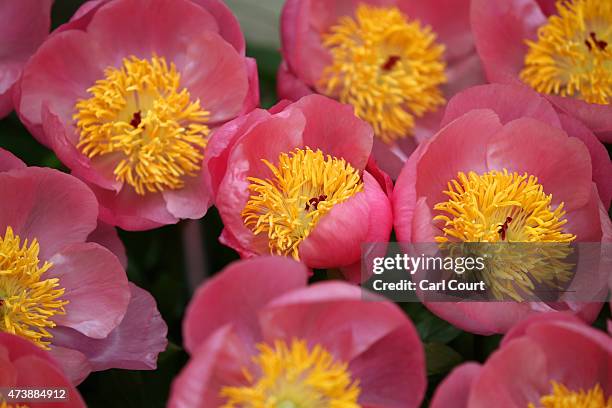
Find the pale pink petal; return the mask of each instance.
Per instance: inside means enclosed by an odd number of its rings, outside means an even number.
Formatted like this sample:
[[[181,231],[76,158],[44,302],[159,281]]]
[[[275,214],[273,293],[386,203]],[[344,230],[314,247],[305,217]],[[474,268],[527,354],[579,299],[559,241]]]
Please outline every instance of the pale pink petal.
[[[438,386],[432,399],[430,408],[445,408],[449,407],[464,408],[468,408],[468,402],[471,386],[480,373],[482,368],[480,364],[468,362],[461,365],[451,371],[443,381]]]
[[[146,291],[130,283],[130,302],[124,317],[120,324],[110,332],[106,338],[96,339],[88,337],[74,330],[63,327],[54,330],[55,343],[79,351],[85,355],[93,371],[99,371],[114,368],[119,368],[133,370],[154,370],[157,366],[157,356],[167,347],[167,327],[156,306],[155,299]]]
[[[231,264],[222,273],[214,277],[199,288],[195,294],[187,310],[183,325],[184,344],[187,350],[192,352],[216,330],[225,324],[230,323],[234,324],[236,332],[246,344],[254,343],[260,337],[257,319],[257,314],[261,308],[273,299],[283,293],[306,285],[308,270],[301,264],[287,258],[265,256]]]
[[[66,314],[54,316],[54,320],[58,325],[72,328],[90,337],[97,338],[105,338],[114,328],[118,326],[126,312],[130,298],[130,294],[126,274],[118,259],[111,252],[97,244],[91,243],[71,244],[49,260],[54,265],[47,274],[49,278],[58,278],[60,286],[64,288],[65,292],[62,298],[70,302],[65,306]]]

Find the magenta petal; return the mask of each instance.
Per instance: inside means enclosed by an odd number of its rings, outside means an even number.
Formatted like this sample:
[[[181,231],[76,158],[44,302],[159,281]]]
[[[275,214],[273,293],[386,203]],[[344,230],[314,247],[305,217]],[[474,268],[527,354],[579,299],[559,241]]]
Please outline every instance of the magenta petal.
[[[233,323],[236,331],[246,344],[254,343],[259,335],[257,316],[258,310],[280,294],[306,285],[308,270],[301,264],[286,258],[264,256],[232,264],[226,268],[222,274],[216,276],[207,282],[198,289],[188,307],[183,324],[184,343],[187,350],[193,353],[197,346],[206,340],[215,330],[228,323]]]
[[[116,228],[101,221],[99,221],[97,227],[88,237],[86,242],[93,242],[101,245],[112,252],[118,259],[125,270],[127,267],[128,261],[125,247],[118,235]]]
[[[425,357],[422,344],[416,332],[411,324],[405,324],[386,335],[350,362],[349,369],[353,378],[359,379],[359,384],[363,392],[360,396],[358,402],[365,407],[403,408],[420,407],[426,390],[427,384],[425,365]]]
[[[21,160],[8,151],[0,148],[0,172],[11,171],[9,170],[25,168],[27,166]]]
[[[317,95],[311,95],[303,98],[287,109],[298,109],[302,111],[306,119],[306,123],[303,133],[303,143],[305,147],[309,147],[314,150],[319,149],[326,155],[338,158],[343,158],[355,168],[362,171],[365,167],[372,149],[373,137],[373,131],[370,125],[355,116],[353,106],[342,104],[323,96]],[[348,139],[352,143],[345,143]]]
[[[17,235],[23,239],[27,238],[30,242],[35,239],[40,243],[40,259],[47,260],[65,246],[72,243],[84,242],[89,234],[95,229],[98,209],[95,197],[84,183],[73,177],[52,169],[31,167],[0,174],[0,228],[2,235],[7,226],[11,226]]]
[[[474,363],[465,363],[452,370],[443,381],[438,386],[432,400],[430,408],[445,408],[449,407],[460,408],[468,408],[468,402],[471,386],[478,376],[482,368],[480,364]]]
[[[535,40],[537,29],[548,21],[535,0],[510,0],[504,1],[472,0],[471,5],[471,23],[477,49],[490,82],[518,82],[518,76],[524,64],[524,57],[527,51],[526,39]]]
[[[167,345],[167,327],[156,306],[155,299],[146,291],[130,283],[131,296],[129,305],[122,321],[106,338],[97,339],[91,338],[68,328],[59,328],[54,331],[54,335],[57,339],[54,343],[80,351],[87,357],[93,371],[99,371],[114,368],[120,368],[132,370],[151,370],[156,368],[158,354],[165,350]]]
[[[125,272],[119,261],[111,252],[97,244],[91,243],[69,245],[49,260],[53,265],[48,274],[50,278],[58,278],[60,286],[66,289],[62,298],[68,301],[65,315],[55,315],[54,320],[58,325],[72,328],[89,337],[98,338],[105,338],[114,328],[118,326],[126,312],[130,298],[128,283]]]

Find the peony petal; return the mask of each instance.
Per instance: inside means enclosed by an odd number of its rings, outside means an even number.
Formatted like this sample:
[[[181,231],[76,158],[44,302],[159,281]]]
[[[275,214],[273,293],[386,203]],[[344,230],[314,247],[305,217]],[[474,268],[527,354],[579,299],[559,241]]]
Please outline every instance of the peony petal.
[[[0,230],[3,235],[7,226],[11,226],[16,234],[30,242],[35,239],[40,243],[40,259],[47,260],[68,244],[84,242],[89,234],[95,229],[98,209],[95,197],[84,183],[73,177],[52,169],[31,167],[0,174]]]
[[[430,408],[444,408],[449,407],[464,408],[468,408],[468,401],[472,384],[475,382],[482,369],[481,365],[476,363],[465,363],[452,370],[442,382],[438,386],[432,399]]]
[[[258,311],[273,299],[283,293],[306,285],[308,271],[305,266],[287,258],[264,256],[232,264],[224,269],[223,273],[214,277],[198,289],[188,307],[183,324],[184,343],[187,350],[193,353],[197,346],[202,343],[216,330],[222,326],[229,323],[233,324],[238,335],[248,345],[257,341],[260,336],[257,320]],[[240,298],[240,302],[235,301]]]
[[[118,235],[116,228],[101,221],[99,221],[97,227],[87,238],[87,242],[93,242],[101,245],[113,253],[120,262],[123,268],[127,269],[128,260],[127,257],[126,250],[121,240]]]
[[[8,151],[0,148],[0,172],[11,171],[9,170],[20,169],[27,167],[21,160]]]
[[[81,351],[55,345],[51,345],[50,353],[59,363],[63,371],[73,384],[78,385],[92,372],[92,368],[86,356]],[[57,333],[53,330],[54,335]]]
[[[64,315],[55,315],[54,320],[58,325],[72,328],[89,337],[98,338],[107,337],[111,331],[117,327],[125,315],[130,299],[129,289],[126,274],[119,261],[112,253],[98,244],[90,243],[69,245],[49,260],[54,265],[48,272],[49,278],[58,278],[60,287],[66,288],[62,299],[69,301]]]
[[[296,101],[315,92],[307,85],[298,79],[290,70],[287,63],[283,61],[278,69],[277,78],[277,94],[279,98],[294,101]]]

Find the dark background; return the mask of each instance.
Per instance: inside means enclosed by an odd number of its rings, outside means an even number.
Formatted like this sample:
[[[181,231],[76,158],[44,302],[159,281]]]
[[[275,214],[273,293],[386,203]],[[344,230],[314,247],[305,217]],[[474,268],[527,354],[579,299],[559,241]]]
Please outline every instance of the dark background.
[[[188,356],[182,348],[181,327],[182,318],[193,289],[189,287],[185,264],[185,222],[146,232],[119,232],[126,247],[129,260],[128,273],[130,280],[151,292],[157,301],[159,309],[169,327],[169,348],[159,356],[157,371],[142,371],[110,370],[92,374],[78,387],[90,408],[120,407],[165,407],[171,382],[187,361]],[[453,367],[467,360],[483,361],[498,345],[501,336],[479,336],[463,332],[430,313],[420,303],[400,304],[414,322],[425,345],[429,386],[428,399],[438,383]],[[13,114],[0,122],[0,146],[14,153],[29,165],[54,167],[65,170],[52,152],[37,143]],[[223,226],[216,211],[213,207],[199,223],[203,251],[209,274],[214,274],[238,257],[234,251],[219,244],[217,240]],[[249,45],[247,53],[258,60],[262,107],[269,107],[276,102],[275,87],[276,70],[280,62],[280,55],[275,48]],[[77,0],[56,0],[53,10],[53,28],[67,21],[83,1]],[[603,329],[610,314],[607,306],[595,324]],[[313,280],[327,280],[326,271],[316,271]]]

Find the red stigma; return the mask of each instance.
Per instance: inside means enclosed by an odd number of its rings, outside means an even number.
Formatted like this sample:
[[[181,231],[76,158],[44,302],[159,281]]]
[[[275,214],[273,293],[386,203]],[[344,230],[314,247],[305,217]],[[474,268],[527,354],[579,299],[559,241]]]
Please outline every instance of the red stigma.
[[[138,111],[134,113],[133,116],[132,121],[131,119],[130,124],[133,128],[137,128],[140,124],[142,120],[141,113],[142,112]]]
[[[605,51],[608,44],[607,42],[602,40],[598,40],[595,32],[590,32],[590,37],[591,41],[589,41],[589,39],[585,40],[585,43],[589,50],[590,51],[592,51],[593,47],[591,43],[591,42],[601,51]]]
[[[504,223],[499,225],[499,228],[498,233],[500,233],[502,241],[506,239],[506,235],[509,224],[512,220],[512,217],[507,217],[505,222]]]
[[[383,64],[382,69],[386,71],[389,71],[400,61],[401,57],[396,55],[392,55],[388,57],[387,61]]]
[[[311,207],[315,210],[319,209],[318,208],[318,204],[322,201],[324,201],[327,199],[327,195],[321,195],[318,197],[316,197],[309,199],[305,206],[305,210],[310,210],[310,206]]]

